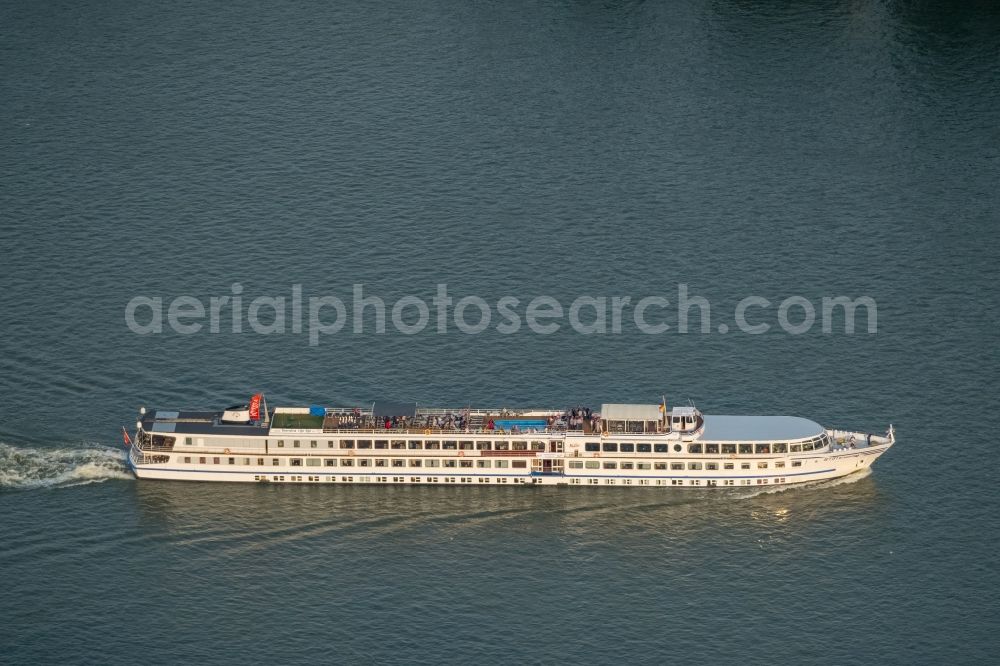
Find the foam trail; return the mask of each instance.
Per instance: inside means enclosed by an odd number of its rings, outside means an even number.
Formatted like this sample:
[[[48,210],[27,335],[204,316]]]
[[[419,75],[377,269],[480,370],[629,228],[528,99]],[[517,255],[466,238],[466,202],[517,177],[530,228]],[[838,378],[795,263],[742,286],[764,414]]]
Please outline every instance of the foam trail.
[[[22,490],[53,487],[65,487],[105,481],[111,479],[131,479],[123,459],[124,453],[122,449],[95,445],[79,448],[41,449],[16,447],[0,442],[0,490]]]

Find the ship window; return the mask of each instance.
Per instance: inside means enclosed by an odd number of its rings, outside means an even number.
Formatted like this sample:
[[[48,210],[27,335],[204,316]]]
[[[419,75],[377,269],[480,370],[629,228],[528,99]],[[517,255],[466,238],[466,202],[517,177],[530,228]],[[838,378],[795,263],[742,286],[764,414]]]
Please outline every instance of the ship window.
[[[413,440],[408,441],[408,448],[411,450],[419,450],[423,449],[421,441]]]
[[[741,463],[741,469],[745,470],[749,470],[751,466],[750,463],[744,462],[746,463]]]
[[[273,458],[272,461],[272,465],[274,466],[278,466],[280,463],[280,459],[278,458]]]
[[[801,467],[802,464],[801,461],[793,461],[792,463],[792,467]]]
[[[752,454],[753,448],[751,444],[747,443],[740,443],[739,446],[739,454]]]
[[[345,458],[346,459],[341,459],[341,466],[354,466],[354,462],[353,459]]]
[[[459,466],[463,468],[471,468],[473,465],[473,461],[469,460],[463,460],[459,461]]]
[[[801,450],[801,445],[797,444],[793,444],[791,445],[790,446],[790,452],[800,452]]]
[[[279,448],[283,448],[285,445],[284,440],[279,440],[277,441],[277,445]]]
[[[598,452],[600,449],[600,443],[596,442],[586,442],[585,445],[585,451],[590,452]]]
[[[705,469],[708,470],[718,470],[718,463],[710,462],[705,464]]]
[[[653,449],[655,453],[668,453],[668,444],[654,444]]]
[[[764,469],[768,468],[768,463],[766,462],[758,462],[757,467],[759,469]]]
[[[702,453],[702,444],[690,444],[688,448],[689,453]]]
[[[523,460],[514,460],[516,461],[512,461],[512,467],[515,468],[526,468],[527,466],[527,462]]]
[[[641,444],[637,444],[637,451],[641,453],[651,453],[651,444],[645,444],[639,443]]]
[[[192,438],[188,437],[186,437],[185,440],[185,445],[187,446],[191,446],[192,444]]]
[[[332,467],[336,466],[336,459],[333,459],[329,458],[324,460],[324,465],[327,467]]]
[[[756,453],[761,454],[766,454],[770,453],[770,445],[766,444],[756,444],[755,447]]]
[[[730,463],[724,463],[724,469],[729,470],[733,470],[734,468],[734,463],[728,462]]]
[[[392,459],[391,462],[391,466],[394,467],[401,467],[405,466],[405,460],[403,459]]]
[[[310,443],[310,447],[313,448],[317,448],[317,441],[315,440],[311,440]]]
[[[191,463],[191,458],[190,456],[186,456],[185,458],[184,456],[184,462],[187,463]]]
[[[673,448],[674,448],[674,452],[679,453],[682,451],[682,446],[679,444],[675,444]]]
[[[293,447],[296,448],[300,448],[300,441],[298,440],[294,440],[293,443]]]
[[[384,450],[388,448],[388,440],[374,440],[374,449]]]
[[[645,462],[640,462],[636,463],[636,468],[640,470],[650,470],[651,468],[651,463]]]
[[[334,441],[330,440],[327,440],[327,448],[334,448]]]
[[[372,449],[372,440],[357,440],[357,449]]]
[[[518,442],[516,441],[512,443],[512,450],[517,451],[527,451],[527,446],[528,448],[527,442]]]
[[[597,461],[586,461],[585,465],[587,469],[599,469],[601,464]]]
[[[804,442],[802,445],[802,451],[809,451],[814,450],[814,446],[812,442],[808,442]]]
[[[297,458],[293,458],[291,459],[290,460],[290,465],[293,466],[302,466],[302,459]]]
[[[484,450],[488,451],[491,450],[491,442],[487,441],[477,441],[476,444],[476,450]]]
[[[490,465],[491,461],[489,460],[477,460],[475,465],[479,468],[488,468],[492,465]]]
[[[605,452],[618,452],[618,443],[602,443],[602,450]]]
[[[368,467],[372,466],[372,459],[368,459],[366,458],[364,459],[360,459],[358,460],[358,464],[359,466]]]
[[[443,466],[447,468],[452,468],[457,467],[457,461],[453,459],[445,459],[441,462],[443,462]]]
[[[230,457],[229,459],[228,457],[228,464],[233,465],[235,464],[235,458]]]
[[[774,467],[777,468],[784,468],[785,466],[785,462],[781,461],[777,461],[779,462],[775,462]]]
[[[622,452],[632,453],[635,449],[635,445],[632,443],[621,443],[618,449]]]
[[[374,461],[374,466],[379,467],[386,467],[387,465],[387,460],[384,458],[376,458]]]
[[[773,453],[786,453],[788,447],[787,443],[776,443],[773,447]]]
[[[505,441],[494,441],[494,450],[501,451],[509,450],[509,443]]]
[[[425,441],[424,444],[424,450],[440,450],[441,446],[439,441]]]
[[[622,462],[620,466],[621,469],[634,469],[634,463],[632,462]]]
[[[702,468],[702,464],[698,462],[692,462],[688,463],[688,469],[691,470],[701,470]]]
[[[354,440],[341,440],[340,445],[340,449],[354,449]]]
[[[584,465],[583,461],[570,461],[569,464],[569,468],[572,469],[581,469],[585,466]]]
[[[721,444],[721,452],[724,454],[736,454],[736,444]]]
[[[612,461],[606,461],[604,462],[603,463],[603,469],[616,469],[617,467],[617,463]]]
[[[421,467],[422,465],[422,460],[420,459],[411,459],[409,462],[409,466],[412,467]]]
[[[505,468],[509,467],[509,461],[505,460],[496,460],[494,466],[496,468]]]
[[[439,467],[439,460],[437,459],[428,459],[424,461],[424,466],[426,467],[430,467],[434,468]]]
[[[405,441],[401,440],[392,440],[391,445],[390,443],[390,448],[394,450],[400,450],[405,449],[407,445]]]
[[[719,444],[705,444],[705,452],[708,454],[719,454]]]
[[[474,450],[474,442],[470,441],[460,441],[459,446],[459,450]]]
[[[656,462],[653,466],[655,470],[666,470],[667,468],[667,463],[663,462]]]
[[[445,450],[457,450],[457,441],[444,441],[442,447]]]
[[[545,443],[543,442],[533,441],[531,444],[531,448],[532,450],[544,452],[545,450]]]
[[[206,457],[199,457],[199,463],[201,464],[205,464],[206,462]]]
[[[683,470],[684,468],[684,463],[680,462],[674,462],[670,463],[670,469],[673,470]]]
[[[321,465],[321,459],[317,458],[309,458],[307,459],[306,460],[306,465],[309,466],[315,466],[317,467]]]

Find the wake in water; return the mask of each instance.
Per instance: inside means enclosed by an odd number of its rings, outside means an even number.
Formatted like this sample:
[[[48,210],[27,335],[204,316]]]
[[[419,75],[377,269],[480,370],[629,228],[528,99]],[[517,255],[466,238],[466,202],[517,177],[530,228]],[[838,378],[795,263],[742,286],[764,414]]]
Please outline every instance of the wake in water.
[[[122,449],[95,445],[84,448],[40,449],[17,447],[0,443],[0,491],[12,489],[18,490],[53,487],[66,487],[106,481],[110,479],[132,479],[131,474],[127,470]]]

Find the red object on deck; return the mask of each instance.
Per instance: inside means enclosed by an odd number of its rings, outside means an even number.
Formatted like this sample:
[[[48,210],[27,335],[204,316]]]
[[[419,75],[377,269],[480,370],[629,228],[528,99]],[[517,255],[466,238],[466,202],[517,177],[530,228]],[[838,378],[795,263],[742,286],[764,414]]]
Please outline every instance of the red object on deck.
[[[262,394],[259,393],[252,396],[249,405],[249,416],[251,420],[258,420],[260,417],[260,406]]]
[[[123,436],[125,446],[129,447],[133,444],[124,426],[122,426]]]

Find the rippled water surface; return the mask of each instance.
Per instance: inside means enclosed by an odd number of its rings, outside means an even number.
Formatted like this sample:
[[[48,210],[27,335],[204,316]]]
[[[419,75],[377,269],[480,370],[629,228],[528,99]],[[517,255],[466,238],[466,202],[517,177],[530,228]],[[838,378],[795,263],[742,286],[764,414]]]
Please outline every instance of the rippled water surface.
[[[12,0],[0,9],[0,661],[14,663],[554,662],[981,663],[996,661],[998,504],[994,466],[998,345],[1000,14],[993,3],[845,2],[227,3],[34,3]],[[593,488],[296,487],[137,482],[124,472],[117,442],[139,405],[213,408],[242,400],[258,389],[274,404],[353,404],[383,398],[458,405],[564,405],[692,400],[709,413],[789,413],[875,433],[895,423],[900,441],[867,475],[776,492]],[[311,347],[305,334],[134,335],[124,324],[125,305],[132,297],[225,296],[238,281],[249,295],[348,295],[356,282],[391,303],[406,293],[429,299],[443,282],[455,297],[501,298],[675,295],[678,282],[712,302],[711,333],[580,335],[565,326],[555,334],[340,332]],[[878,304],[878,331],[747,335],[733,327],[734,304],[750,294],[770,299],[871,296]]]

